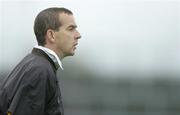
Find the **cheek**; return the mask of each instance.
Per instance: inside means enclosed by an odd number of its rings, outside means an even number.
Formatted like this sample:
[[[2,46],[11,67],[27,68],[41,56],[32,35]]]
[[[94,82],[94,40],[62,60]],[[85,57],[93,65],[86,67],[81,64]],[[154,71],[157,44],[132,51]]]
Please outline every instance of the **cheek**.
[[[73,37],[70,33],[66,33],[68,34],[64,35],[63,41],[64,45],[66,45],[68,47],[72,47],[74,40],[73,41]]]
[[[68,33],[69,32],[65,32],[60,34],[57,36],[57,41],[56,41],[59,48],[63,50],[68,50],[72,49],[74,41],[72,34]]]
[[[64,38],[60,41],[59,42],[59,47],[63,50],[70,50],[72,47],[72,42],[68,39]]]

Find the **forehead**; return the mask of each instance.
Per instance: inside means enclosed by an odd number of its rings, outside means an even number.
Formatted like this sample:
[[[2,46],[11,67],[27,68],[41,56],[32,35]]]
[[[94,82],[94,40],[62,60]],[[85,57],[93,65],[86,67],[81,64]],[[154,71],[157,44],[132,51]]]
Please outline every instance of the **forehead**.
[[[76,25],[74,18],[75,17],[71,14],[64,13],[60,13],[59,15],[59,19],[62,25],[61,26],[67,27],[71,25]]]

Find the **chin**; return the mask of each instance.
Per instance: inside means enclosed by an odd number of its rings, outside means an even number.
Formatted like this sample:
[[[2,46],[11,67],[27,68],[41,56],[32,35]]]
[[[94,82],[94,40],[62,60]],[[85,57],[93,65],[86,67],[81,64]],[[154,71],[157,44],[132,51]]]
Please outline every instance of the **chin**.
[[[68,56],[74,56],[75,54],[75,52],[72,52],[67,55]]]
[[[71,56],[74,56],[75,54],[76,53],[72,53]]]
[[[71,53],[72,56],[75,55],[75,51],[74,49]]]
[[[66,56],[74,56],[75,54],[75,50],[73,49],[70,51],[66,52]]]

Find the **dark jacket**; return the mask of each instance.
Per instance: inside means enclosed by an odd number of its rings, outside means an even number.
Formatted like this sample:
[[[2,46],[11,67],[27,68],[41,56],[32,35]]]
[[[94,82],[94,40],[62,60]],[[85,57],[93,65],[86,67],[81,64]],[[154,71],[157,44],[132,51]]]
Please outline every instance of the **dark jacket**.
[[[56,72],[57,68],[55,66],[54,62],[49,58],[47,54],[42,51],[42,50],[34,48],[31,54],[28,54],[13,70],[3,82],[0,87],[0,115],[3,115],[7,113],[7,111],[11,112],[14,115],[64,115],[62,102],[60,90],[57,79]]]

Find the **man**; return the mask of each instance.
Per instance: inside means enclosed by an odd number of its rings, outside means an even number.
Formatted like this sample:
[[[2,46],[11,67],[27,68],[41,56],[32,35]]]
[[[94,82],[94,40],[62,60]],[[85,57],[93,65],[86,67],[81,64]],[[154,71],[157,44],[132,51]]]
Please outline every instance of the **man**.
[[[64,115],[60,91],[56,74],[56,72],[59,67],[62,69],[61,61],[64,57],[69,56],[73,56],[78,43],[78,39],[82,38],[77,30],[77,26],[74,19],[73,14],[71,11],[65,8],[58,8],[49,8],[42,11],[38,14],[35,20],[34,25],[34,30],[38,44],[38,46],[35,46],[30,54],[29,54],[18,64],[4,81],[0,88],[0,115],[60,115]]]

